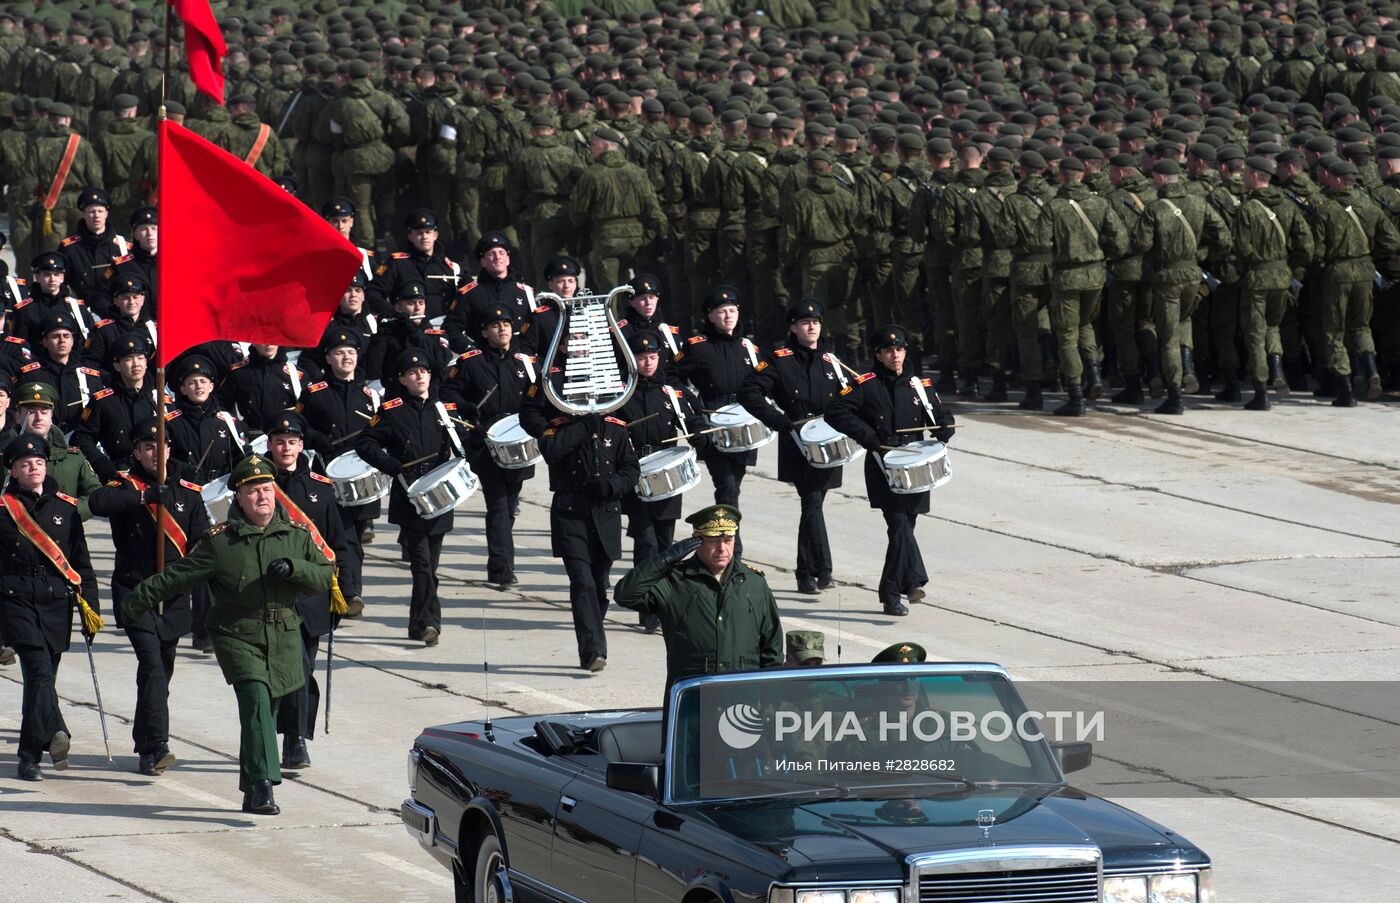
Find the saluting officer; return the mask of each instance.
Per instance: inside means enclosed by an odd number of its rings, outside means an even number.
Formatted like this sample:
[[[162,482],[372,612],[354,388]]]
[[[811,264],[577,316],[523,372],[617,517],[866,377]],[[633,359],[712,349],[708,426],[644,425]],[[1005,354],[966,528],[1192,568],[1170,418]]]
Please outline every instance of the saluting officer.
[[[114,474],[105,487],[96,490],[88,500],[95,515],[109,518],[116,555],[110,584],[117,625],[125,630],[137,660],[136,681],[137,696],[132,731],[139,773],[149,776],[159,775],[176,762],[169,748],[169,691],[179,639],[190,631],[192,620],[188,594],[180,594],[133,620],[124,619],[121,602],[140,582],[154,574],[158,515],[162,518],[160,530],[164,537],[165,561],[168,565],[187,555],[191,544],[204,535],[210,525],[198,484],[183,478],[189,468],[169,459],[169,446],[166,450],[166,479],[163,485],[158,482],[158,420],[148,415],[129,429],[125,440],[131,450],[129,469]]]
[[[16,651],[23,675],[22,716],[18,748],[18,776],[25,781],[42,781],[39,762],[44,751],[49,751],[54,769],[66,769],[71,735],[59,710],[55,681],[62,653],[68,650],[73,622],[74,595],[97,601],[97,585],[75,499],[61,492],[47,472],[48,446],[42,438],[24,433],[10,441],[4,449],[9,478],[0,503],[0,632]],[[101,627],[100,618],[90,625],[84,615],[84,632]]]
[[[800,500],[796,572],[797,589],[804,594],[814,594],[833,585],[831,552],[822,508],[827,491],[841,487],[843,467],[818,468],[811,465],[799,447],[795,435],[801,424],[825,414],[841,389],[849,383],[835,354],[819,350],[824,310],[818,302],[807,298],[788,306],[789,337],[785,346],[772,350],[746,380],[738,395],[746,410],[778,434],[778,478],[795,486]]]
[[[654,331],[661,340],[660,356],[660,369],[664,373],[680,349],[680,344],[683,340],[680,328],[662,321],[659,312],[661,284],[658,278],[649,274],[641,274],[629,283],[634,292],[628,299],[629,311],[617,324],[625,340],[643,330]]]
[[[309,529],[293,524],[277,504],[274,483],[277,470],[267,458],[252,454],[236,464],[228,485],[237,492],[228,521],[211,528],[182,559],[141,582],[122,602],[125,622],[134,623],[159,602],[189,592],[194,586],[208,582],[216,603],[210,619],[216,655],[226,682],[233,686],[238,701],[240,725],[239,786],[243,795],[242,812],[279,815],[272,788],[282,780],[276,746],[276,715],[280,699],[300,687],[304,678],[296,599],[301,594],[324,593],[330,585],[334,567],[314,545]]]
[[[902,616],[909,613],[901,595],[916,603],[924,598],[928,577],[914,531],[917,515],[930,511],[930,493],[898,494],[892,492],[882,466],[882,451],[887,447],[907,445],[922,440],[925,428],[932,431],[933,438],[946,443],[952,438],[954,418],[932,389],[931,381],[904,371],[907,337],[901,325],[881,326],[871,342],[875,358],[874,371],[862,375],[840,393],[827,414],[828,423],[866,448],[865,479],[869,506],[881,510],[887,525],[888,545],[877,594],[887,615]]]
[[[449,258],[438,248],[438,217],[433,211],[425,208],[412,211],[403,222],[407,233],[408,250],[393,253],[375,269],[376,274],[367,291],[372,310],[384,316],[389,316],[389,302],[397,297],[397,292],[404,283],[421,282],[425,289],[426,317],[435,318],[445,313],[447,300],[461,283],[462,273],[460,265]]]
[[[284,735],[281,766],[295,771],[311,764],[305,741],[314,738],[320,694],[314,674],[320,639],[334,628],[333,611],[338,609],[340,614],[361,614],[364,606],[360,594],[356,547],[345,529],[333,494],[332,481],[311,469],[303,454],[307,424],[301,415],[292,410],[275,416],[264,428],[269,438],[268,455],[276,467],[277,501],[292,522],[310,530],[314,544],[337,567],[330,591],[298,596],[296,604],[303,647],[304,683],[285,698],[278,710],[278,732]]]
[[[109,317],[98,321],[89,335],[82,354],[84,361],[92,368],[109,368],[113,348],[135,330],[143,333],[151,348],[155,348],[156,338],[155,323],[146,306],[147,285],[137,276],[121,276],[113,280],[112,286],[114,294]]]
[[[107,346],[107,366],[114,376],[109,386],[94,393],[81,418],[72,438],[102,480],[109,481],[117,478],[119,471],[130,465],[132,449],[130,437],[134,425],[157,415],[158,405],[154,380],[148,369],[149,344],[143,332],[131,332]]]
[[[250,347],[250,354],[248,358],[233,365],[227,378],[219,389],[220,398],[225,406],[236,410],[245,423],[259,428],[282,411],[293,409],[301,394],[306,374],[288,360],[286,350],[277,345],[253,343]]]
[[[382,371],[369,375],[380,378],[387,398],[397,397],[401,391],[395,369],[396,363],[406,350],[413,349],[420,352],[434,377],[442,379],[454,358],[444,330],[432,326],[426,315],[427,291],[422,281],[404,282],[395,289],[394,308],[396,318],[383,322]]]
[[[740,389],[761,360],[756,344],[736,333],[739,317],[739,297],[736,289],[729,285],[720,285],[712,289],[703,300],[707,321],[700,333],[689,338],[675,358],[676,374],[680,379],[688,381],[698,392],[704,408],[709,411],[737,402]],[[756,451],[725,451],[712,444],[703,457],[713,482],[715,503],[737,507],[741,484],[747,469],[758,461]]]
[[[307,386],[297,406],[307,423],[306,445],[319,454],[327,465],[337,457],[355,449],[350,439],[366,429],[379,407],[380,394],[359,376],[360,339],[357,331],[332,324],[317,347],[324,349],[322,379]],[[363,559],[362,545],[374,541],[373,524],[381,512],[381,502],[376,500],[368,504],[341,507],[342,519],[358,543],[357,560]]]
[[[475,277],[448,299],[448,311],[443,325],[454,351],[463,352],[475,346],[482,328],[486,326],[485,317],[500,308],[510,312],[515,333],[530,318],[535,305],[533,288],[518,280],[512,270],[513,247],[504,232],[492,230],[485,233],[476,243],[475,252],[481,268]]]
[[[660,618],[667,651],[667,695],[672,684],[687,677],[777,667],[784,664],[784,635],[776,602],[762,572],[740,560],[736,547],[741,514],[730,505],[713,505],[685,518],[694,528],[693,535],[630,570],[619,582],[616,595],[619,605]]]
[[[476,425],[467,435],[467,457],[479,479],[486,505],[485,522],[488,554],[487,581],[504,587],[516,584],[513,531],[522,483],[534,475],[534,468],[503,468],[495,462],[485,440],[488,429],[501,419],[520,412],[522,399],[536,379],[536,360],[531,356],[515,350],[513,335],[515,312],[503,306],[482,313],[476,348],[461,355],[443,387],[443,398],[455,402],[461,419]]]
[[[551,554],[563,561],[569,580],[571,602],[580,666],[593,673],[606,668],[607,648],[603,617],[608,607],[609,575],[612,563],[621,556],[621,524],[620,499],[635,489],[640,473],[637,455],[627,433],[625,422],[613,416],[560,414],[550,419],[543,404],[525,404],[520,415],[523,428],[539,439],[541,453],[549,467],[551,498]],[[530,390],[537,394],[538,384]]]
[[[440,401],[430,359],[421,349],[411,348],[403,350],[394,363],[401,395],[384,402],[354,446],[361,458],[377,469],[396,478],[390,494],[389,521],[398,526],[402,558],[410,564],[412,587],[407,637],[435,647],[441,632],[441,613],[437,574],[444,537],[452,530],[455,512],[449,511],[432,518],[423,518],[408,498],[407,486],[449,458],[466,453],[456,425],[449,419],[456,415],[456,403]]]
[[[617,413],[628,425],[628,432],[640,460],[653,453],[677,447],[676,437],[689,433],[689,443],[698,450],[706,445],[709,437],[703,433],[705,422],[692,393],[680,386],[667,381],[661,366],[661,356],[665,348],[664,340],[653,330],[638,330],[629,335],[628,342],[637,363],[637,383],[635,393]],[[634,488],[622,497],[622,512],[628,516],[627,534],[633,540],[633,564],[639,564],[672,545],[676,522],[682,511],[682,498],[680,494],[658,501],[642,499]],[[661,626],[655,615],[640,615],[640,623],[647,632],[656,632]]]
[[[57,389],[58,397],[55,412],[55,422],[66,433],[74,429],[80,420],[82,411],[95,393],[103,387],[102,375],[98,370],[84,365],[77,349],[80,333],[72,316],[63,312],[53,313],[42,329],[41,343],[34,351],[35,359],[19,369],[22,380],[43,382]]]

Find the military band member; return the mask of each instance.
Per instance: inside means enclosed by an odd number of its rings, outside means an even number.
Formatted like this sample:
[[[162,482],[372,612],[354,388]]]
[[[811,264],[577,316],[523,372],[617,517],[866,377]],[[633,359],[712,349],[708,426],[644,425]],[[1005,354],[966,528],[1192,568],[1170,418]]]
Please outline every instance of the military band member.
[[[130,622],[123,617],[121,602],[140,582],[155,573],[157,517],[160,517],[167,566],[188,554],[189,546],[208,531],[208,515],[198,485],[181,477],[189,470],[178,462],[170,462],[168,445],[165,484],[158,483],[158,420],[149,415],[128,429],[129,468],[117,473],[89,498],[95,515],[109,518],[116,555],[110,584],[117,626],[125,630],[137,659],[136,680],[137,695],[132,732],[139,773],[149,776],[161,774],[176,761],[169,749],[169,691],[179,639],[191,630],[191,612],[188,594],[177,595]]]
[[[737,508],[723,504],[706,507],[685,519],[694,529],[693,535],[629,571],[618,583],[616,597],[620,606],[659,617],[667,649],[667,692],[676,680],[699,675],[753,670],[781,666],[784,662],[784,637],[776,602],[762,572],[741,561],[736,546],[741,516]]]
[[[636,330],[627,339],[637,363],[637,385],[633,396],[617,413],[628,425],[628,433],[640,459],[653,453],[676,447],[676,438],[689,433],[689,443],[697,449],[705,446],[710,439],[703,431],[706,425],[693,395],[687,390],[666,380],[661,365],[661,356],[665,348],[664,339],[653,330]],[[627,535],[633,539],[633,565],[639,564],[672,545],[675,525],[682,511],[682,495],[658,501],[642,499],[635,488],[622,497],[622,512],[628,516]],[[660,630],[660,621],[653,615],[640,615],[640,622],[648,633]]]
[[[59,491],[56,483],[47,473],[48,446],[42,438],[27,434],[12,439],[4,448],[9,480],[0,501],[0,630],[18,655],[23,677],[22,713],[18,747],[18,777],[29,782],[43,780],[38,763],[46,750],[56,771],[67,768],[71,734],[60,712],[55,684],[62,653],[69,647],[73,622],[74,595],[97,602],[97,585],[75,499]],[[90,624],[84,615],[83,630],[89,633],[100,627],[100,618]]]
[[[461,284],[463,274],[460,265],[448,258],[438,246],[438,217],[432,210],[419,209],[410,213],[403,223],[407,233],[408,250],[393,253],[376,267],[376,274],[367,291],[372,311],[386,317],[390,314],[389,303],[394,299],[403,283],[420,282],[425,290],[426,316],[431,319],[445,314],[448,300]]]
[[[484,318],[494,310],[503,308],[511,313],[515,333],[530,318],[535,307],[534,292],[531,287],[517,280],[512,269],[513,247],[504,232],[492,230],[485,233],[476,243],[475,250],[480,266],[478,273],[472,280],[458,289],[448,302],[449,308],[443,325],[453,349],[460,353],[477,345],[481,329],[487,325]]]
[[[892,493],[881,463],[884,449],[920,441],[926,428],[936,440],[947,443],[952,437],[954,418],[932,389],[931,381],[904,371],[907,340],[904,328],[892,324],[877,330],[871,343],[875,358],[874,370],[852,381],[840,394],[826,415],[828,423],[866,448],[865,479],[869,506],[881,510],[887,525],[888,544],[877,593],[886,615],[905,616],[909,610],[900,597],[916,603],[924,598],[928,577],[915,535],[916,516],[930,511],[930,493],[900,494]]]
[[[442,625],[437,573],[444,537],[453,529],[454,517],[452,510],[432,518],[423,518],[411,502],[406,491],[413,482],[450,458],[464,456],[463,440],[451,418],[456,416],[456,404],[440,400],[434,381],[433,366],[426,353],[412,347],[402,351],[394,363],[401,395],[384,402],[354,448],[369,465],[396,478],[390,493],[389,521],[399,527],[398,542],[413,577],[407,637],[433,647],[438,643]]]
[[[70,289],[92,309],[101,311],[107,299],[102,277],[104,270],[117,259],[126,256],[130,250],[130,242],[116,231],[109,219],[112,203],[106,191],[99,187],[87,187],[79,193],[77,202],[81,217],[76,230],[61,241],[58,253],[62,254],[67,262],[68,282]]]
[[[319,209],[319,214],[348,241],[353,241],[352,234],[355,225],[356,209],[352,201],[344,196],[336,196],[326,201]],[[367,285],[375,276],[375,252],[369,248],[357,247],[362,259],[361,267],[359,273],[363,280],[362,285]]]
[[[482,313],[475,348],[460,356],[443,388],[443,398],[455,402],[460,418],[475,425],[467,434],[466,455],[479,479],[486,505],[485,521],[488,556],[487,581],[503,588],[519,582],[514,572],[515,561],[513,532],[522,484],[534,475],[534,468],[503,468],[496,463],[485,441],[488,429],[503,418],[520,412],[522,398],[536,380],[536,359],[516,350],[513,335],[515,311],[502,305]]]
[[[395,318],[383,322],[382,372],[372,375],[381,379],[386,399],[397,397],[401,391],[394,365],[406,350],[413,349],[421,352],[433,376],[441,380],[454,359],[444,330],[433,326],[426,315],[427,291],[423,283],[415,281],[398,285],[394,297]]]
[[[0,447],[5,446],[18,435],[28,435],[46,440],[47,449],[47,474],[55,483],[59,491],[76,498],[81,519],[86,520],[91,516],[87,501],[88,495],[102,484],[80,450],[65,444],[63,433],[54,422],[57,394],[53,387],[43,383],[31,382],[21,386],[12,401],[18,407],[19,415],[13,428],[0,435]]]
[[[537,304],[526,322],[520,324],[519,346],[522,351],[534,355],[542,362],[544,353],[552,339],[558,323],[559,309],[553,302]],[[575,297],[579,289],[579,264],[573,258],[562,256],[549,262],[544,268],[545,291],[566,299]]]
[[[301,687],[284,697],[277,716],[278,732],[284,735],[281,767],[293,770],[307,767],[312,763],[305,743],[314,737],[321,692],[314,675],[320,639],[332,630],[340,614],[362,613],[364,605],[360,597],[358,551],[340,516],[330,479],[312,470],[303,454],[307,423],[301,415],[293,411],[275,415],[265,428],[269,441],[267,456],[276,467],[277,502],[293,523],[308,529],[317,548],[336,566],[335,574],[329,592],[300,595],[296,602],[303,648],[304,681]]]
[[[305,383],[305,372],[288,360],[286,350],[277,345],[253,343],[248,358],[233,365],[227,378],[219,388],[219,395],[224,407],[236,410],[244,423],[259,427],[273,418],[280,412],[295,408]]]
[[[82,356],[87,365],[93,368],[107,368],[115,345],[123,340],[132,332],[141,332],[153,350],[157,340],[155,324],[146,306],[147,286],[138,276],[118,276],[111,282],[113,293],[109,316],[95,324],[85,344]]]
[[[551,497],[551,554],[562,559],[569,579],[570,595],[580,666],[593,673],[603,670],[608,662],[604,617],[608,606],[609,574],[613,562],[621,556],[621,522],[620,499],[634,490],[640,473],[637,455],[627,433],[625,422],[615,417],[592,414],[578,416],[559,414],[549,419],[545,406],[530,403],[522,407],[521,422],[526,431],[539,439],[541,453],[549,468]]]
[[[818,302],[807,298],[790,305],[786,313],[789,324],[789,337],[784,347],[772,350],[748,377],[738,395],[746,410],[778,434],[778,479],[794,485],[800,499],[796,569],[795,576],[800,593],[814,594],[833,585],[831,551],[822,509],[827,491],[841,487],[843,467],[819,468],[812,466],[799,448],[794,432],[805,422],[825,414],[841,389],[848,385],[847,375],[833,353],[820,351],[824,310]]]
[[[707,320],[700,333],[689,338],[675,357],[675,375],[695,387],[706,412],[738,401],[738,394],[745,381],[758,366],[760,357],[757,345],[736,333],[739,317],[739,295],[732,285],[720,285],[711,290],[703,301]],[[713,481],[715,503],[737,507],[741,484],[748,468],[757,462],[756,451],[728,452],[712,444],[702,457]]]
[[[659,310],[661,286],[660,280],[650,274],[641,274],[629,283],[634,292],[628,299],[628,311],[617,324],[625,340],[642,330],[654,331],[661,341],[660,356],[660,369],[664,373],[680,349],[680,344],[683,340],[680,328],[665,322],[661,319]]]
[[[359,376],[360,336],[355,330],[331,325],[318,347],[324,349],[322,379],[307,386],[297,407],[309,425],[305,440],[307,446],[319,454],[325,466],[340,455],[355,450],[351,439],[366,429],[379,407],[381,395]],[[342,519],[358,543],[357,562],[363,559],[363,545],[373,541],[373,524],[381,512],[381,502],[376,500],[367,504],[341,507]],[[358,618],[359,613],[351,613],[347,617]]]
[[[322,340],[311,352],[298,358],[297,365],[304,371],[308,383],[325,378],[324,359],[328,349],[324,340],[337,330],[353,331],[358,337],[358,350],[356,375],[365,379],[378,379],[383,371],[385,343],[382,339],[382,326],[378,316],[368,311],[365,302],[366,281],[362,271],[357,271],[342,297],[339,306],[332,316]]]
[[[304,680],[299,617],[294,606],[299,595],[327,592],[334,567],[314,545],[309,529],[293,524],[276,503],[275,468],[267,458],[253,454],[236,464],[228,484],[237,492],[228,521],[211,528],[190,550],[189,555],[140,583],[122,602],[125,622],[136,623],[157,603],[190,591],[194,586],[208,582],[216,604],[209,618],[215,652],[226,682],[233,686],[238,701],[240,725],[239,786],[243,794],[242,812],[279,815],[272,788],[282,780],[276,746],[276,715],[280,699],[299,688]]]
[[[148,369],[150,346],[143,332],[131,332],[106,346],[106,365],[112,376],[109,385],[93,394],[72,437],[75,445],[81,450],[103,482],[116,479],[119,471],[130,466],[132,447],[129,437],[133,426],[157,415],[158,409],[154,376]]]
[[[47,252],[37,256],[31,262],[32,276],[28,284],[28,297],[16,305],[8,319],[12,320],[8,327],[11,333],[24,338],[33,350],[37,348],[56,314],[62,313],[74,318],[74,326],[84,340],[93,321],[85,303],[71,293],[66,284],[67,263],[64,257],[54,252]]]
[[[34,349],[34,360],[20,368],[20,378],[26,381],[43,382],[59,390],[54,414],[56,425],[66,433],[71,432],[80,421],[82,412],[94,394],[103,387],[102,375],[98,370],[84,365],[77,349],[81,341],[79,329],[73,317],[63,312],[55,312],[43,327],[40,345]]]
[[[113,287],[116,279],[127,277],[140,279],[147,289],[145,309],[152,319],[157,315],[157,296],[158,215],[155,206],[139,207],[130,218],[132,242],[129,252],[113,260],[111,265],[101,272],[106,285],[105,296],[110,300],[114,295]]]

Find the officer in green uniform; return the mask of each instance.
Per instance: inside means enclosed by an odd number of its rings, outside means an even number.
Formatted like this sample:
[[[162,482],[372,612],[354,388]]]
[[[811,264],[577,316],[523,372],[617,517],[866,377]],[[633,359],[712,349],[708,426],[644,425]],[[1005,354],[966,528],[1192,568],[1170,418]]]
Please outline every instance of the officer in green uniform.
[[[276,732],[276,714],[279,698],[299,688],[304,681],[299,617],[294,606],[299,595],[328,592],[334,567],[314,545],[309,530],[292,523],[275,502],[276,468],[270,459],[254,454],[235,465],[228,484],[237,494],[228,521],[211,529],[182,559],[139,584],[122,602],[123,614],[130,624],[160,601],[185,593],[208,580],[215,602],[208,623],[215,654],[227,682],[233,686],[238,701],[240,722],[240,789],[244,792],[243,812],[279,815],[271,787],[281,781]]]
[[[807,630],[791,630],[786,633],[787,664],[808,667],[812,667],[824,664],[826,656],[824,650],[824,636],[821,631]]]
[[[23,431],[45,439],[48,445],[47,472],[57,485],[58,490],[77,499],[80,518],[85,521],[91,517],[86,496],[103,485],[82,452],[65,444],[62,431],[54,425],[54,415],[59,394],[53,386],[39,382],[30,382],[20,387],[12,401],[17,407],[19,414],[14,428],[0,434],[0,448]]]
[[[872,658],[872,664],[899,664],[922,663],[926,661],[927,656],[926,649],[917,643],[902,642],[893,644],[887,647]]]
[[[685,520],[695,528],[693,536],[674,545],[628,572],[615,587],[615,600],[624,607],[660,618],[667,651],[667,691],[676,680],[699,675],[775,667],[784,664],[784,637],[775,600],[762,572],[740,561],[734,550],[741,515],[736,507],[720,504],[702,509]]]

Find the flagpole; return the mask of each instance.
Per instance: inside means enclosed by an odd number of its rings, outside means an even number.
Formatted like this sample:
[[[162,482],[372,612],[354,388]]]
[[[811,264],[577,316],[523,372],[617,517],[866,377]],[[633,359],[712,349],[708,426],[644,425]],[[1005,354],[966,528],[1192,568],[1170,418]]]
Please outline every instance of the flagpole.
[[[166,421],[166,375],[161,350],[164,346],[159,314],[155,316],[156,330],[157,452],[156,467],[157,487],[163,487],[167,479],[167,463],[168,440]],[[159,217],[161,191],[164,181],[161,171],[164,160],[160,150],[162,125],[166,120],[173,28],[172,3],[167,0],[165,7],[165,38],[161,85],[161,99],[158,114],[156,156],[157,166],[157,208]],[[161,493],[157,500],[158,510],[155,557],[155,572],[162,572],[165,565],[165,521],[168,516]],[[163,295],[163,288],[158,261],[155,276],[157,299]],[[164,601],[158,605],[158,613],[163,615]]]

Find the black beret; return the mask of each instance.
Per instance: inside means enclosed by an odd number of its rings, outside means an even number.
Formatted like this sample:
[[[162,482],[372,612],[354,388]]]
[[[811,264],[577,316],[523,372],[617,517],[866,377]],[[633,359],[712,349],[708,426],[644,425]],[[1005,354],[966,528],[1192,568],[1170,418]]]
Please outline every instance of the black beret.
[[[1155,174],[1166,175],[1171,176],[1180,175],[1181,169],[1177,161],[1170,159],[1158,160],[1153,166],[1151,171]]]

